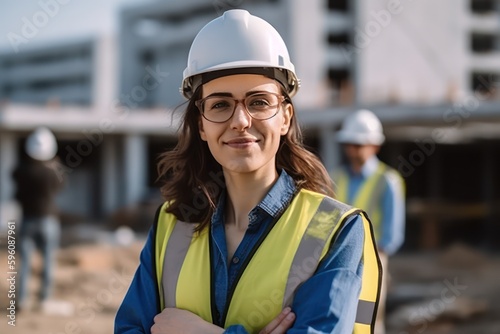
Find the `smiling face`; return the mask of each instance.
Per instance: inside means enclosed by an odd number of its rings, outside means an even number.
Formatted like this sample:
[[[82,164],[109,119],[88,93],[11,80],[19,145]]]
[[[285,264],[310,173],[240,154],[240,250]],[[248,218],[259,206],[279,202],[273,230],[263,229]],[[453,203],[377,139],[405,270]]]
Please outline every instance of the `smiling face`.
[[[293,112],[291,104],[283,103],[275,116],[266,120],[254,120],[245,109],[242,103],[237,103],[234,113],[229,120],[223,123],[213,123],[200,116],[200,136],[202,140],[206,141],[213,156],[226,172],[235,173],[257,173],[263,175],[268,175],[267,173],[275,173],[275,158],[280,142],[280,137],[288,132]],[[268,92],[282,94],[276,81],[260,75],[246,74],[228,76],[215,79],[203,85],[203,93],[202,98],[212,95],[221,95],[230,96],[236,99],[244,99],[249,93]]]

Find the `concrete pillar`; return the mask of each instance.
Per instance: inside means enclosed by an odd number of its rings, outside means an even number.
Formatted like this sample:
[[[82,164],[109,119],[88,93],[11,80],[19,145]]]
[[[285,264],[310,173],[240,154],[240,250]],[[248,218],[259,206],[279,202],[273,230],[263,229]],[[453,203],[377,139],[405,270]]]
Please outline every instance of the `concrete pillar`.
[[[117,142],[115,137],[110,136],[103,139],[101,154],[101,170],[102,180],[101,184],[102,204],[102,212],[105,216],[119,207],[119,194],[120,190],[118,182],[119,175],[118,166],[118,161],[119,157],[118,152]]]
[[[108,36],[100,38],[96,42],[94,52],[95,52],[94,61],[94,70],[98,75],[94,75],[93,90],[93,104],[98,113],[103,114],[109,113],[114,106],[113,104],[113,100],[118,90],[117,85],[117,74],[116,51],[115,38]]]
[[[18,162],[18,157],[17,152],[18,148],[16,139],[14,135],[3,130],[0,136],[0,230],[4,230],[8,221],[18,221],[21,217],[20,208],[14,199],[15,185],[12,178],[12,173]]]
[[[363,93],[362,81],[361,83],[363,73],[361,73],[361,63],[359,55],[355,52],[352,56],[352,60],[350,64],[353,92],[353,96],[354,106],[357,107],[365,103]],[[360,27],[363,21],[363,16],[361,12],[361,9],[363,5],[362,2],[367,0],[359,0],[357,1],[350,1],[349,4],[350,8],[349,9],[351,13],[355,27]],[[355,38],[353,33],[351,33],[351,42]],[[357,45],[354,43],[355,47]]]
[[[147,141],[144,136],[136,134],[131,134],[124,137],[124,180],[121,181],[124,183],[124,195],[125,205],[129,205],[134,204],[146,194],[147,186]]]
[[[320,152],[321,158],[326,168],[330,172],[335,167],[339,165],[340,161],[340,148],[336,139],[336,135],[334,130],[330,128],[320,128]]]
[[[326,75],[325,60],[325,41],[326,37],[324,33],[325,23],[325,11],[326,1],[313,0],[315,1],[291,0],[288,4],[289,15],[288,28],[289,34],[284,34],[284,38],[287,43],[288,48],[298,76],[301,81],[301,87],[296,97],[294,97],[294,102],[299,109],[306,108],[311,109],[324,107],[327,102],[327,90],[325,82]]]

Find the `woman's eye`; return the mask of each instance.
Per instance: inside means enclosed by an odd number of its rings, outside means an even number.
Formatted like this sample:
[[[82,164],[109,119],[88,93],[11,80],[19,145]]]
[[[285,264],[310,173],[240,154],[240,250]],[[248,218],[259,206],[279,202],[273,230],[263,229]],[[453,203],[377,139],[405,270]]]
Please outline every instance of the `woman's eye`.
[[[229,103],[226,101],[218,101],[210,104],[210,109],[224,109],[229,107]]]
[[[268,106],[269,104],[269,102],[267,100],[263,99],[257,99],[252,101],[251,100],[250,106],[261,107]]]

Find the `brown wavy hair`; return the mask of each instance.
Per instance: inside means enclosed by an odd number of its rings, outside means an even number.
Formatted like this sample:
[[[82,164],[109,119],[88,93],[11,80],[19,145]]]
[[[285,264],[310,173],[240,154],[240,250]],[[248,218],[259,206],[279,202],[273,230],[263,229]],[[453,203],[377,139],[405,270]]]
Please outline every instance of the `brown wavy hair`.
[[[208,225],[217,203],[220,193],[226,188],[221,166],[213,157],[206,142],[202,140],[199,134],[199,122],[201,114],[195,103],[202,96],[202,90],[200,86],[188,102],[179,130],[178,142],[175,148],[160,155],[158,167],[159,179],[163,180],[161,191],[166,201],[170,203],[165,211],[174,214],[180,221],[200,223],[195,230],[200,231]],[[318,157],[304,147],[302,133],[297,123],[295,115],[292,115],[290,127],[287,134],[281,137],[280,144],[276,156],[276,170],[284,169],[294,180],[298,189],[306,189],[334,197],[332,182],[325,168]],[[290,104],[294,110],[292,102],[282,88],[282,93],[286,98],[284,103]]]

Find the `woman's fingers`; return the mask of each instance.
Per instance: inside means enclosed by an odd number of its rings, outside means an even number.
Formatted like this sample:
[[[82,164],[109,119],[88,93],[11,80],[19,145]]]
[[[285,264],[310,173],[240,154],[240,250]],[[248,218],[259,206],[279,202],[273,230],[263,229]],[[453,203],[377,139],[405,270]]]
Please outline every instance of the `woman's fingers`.
[[[295,314],[292,312],[290,307],[286,307],[281,313],[268,324],[265,328],[261,330],[259,334],[284,334],[292,326],[295,319]]]

